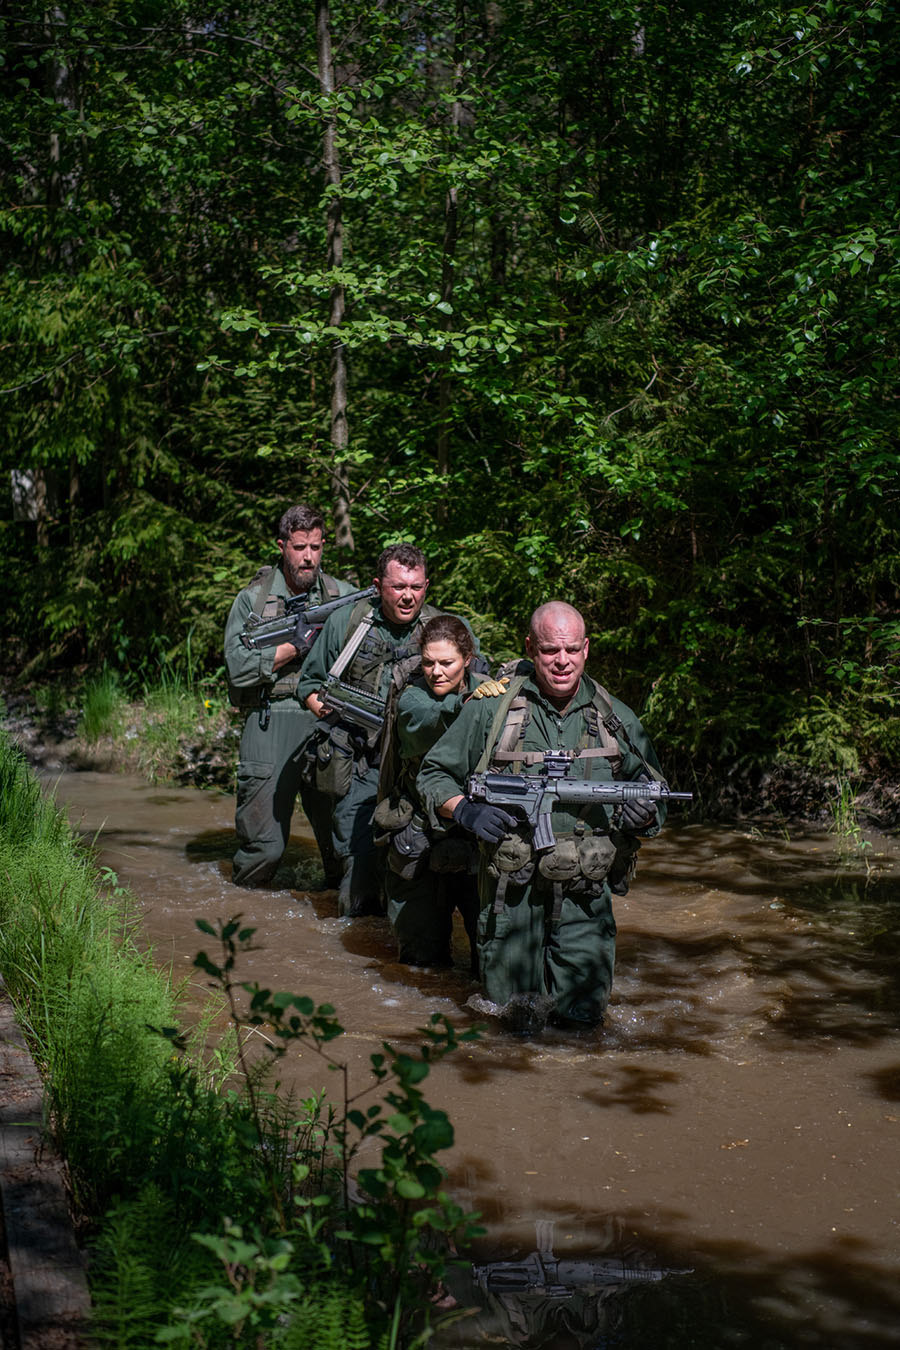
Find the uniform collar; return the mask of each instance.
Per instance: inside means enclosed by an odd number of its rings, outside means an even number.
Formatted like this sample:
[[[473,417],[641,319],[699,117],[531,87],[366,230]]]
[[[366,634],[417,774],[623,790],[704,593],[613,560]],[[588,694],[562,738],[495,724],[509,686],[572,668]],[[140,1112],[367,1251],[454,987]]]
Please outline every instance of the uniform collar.
[[[527,676],[526,688],[533,692],[536,698],[554,718],[565,718],[591,704],[593,696],[593,683],[588,676],[582,675],[578,688],[566,709],[562,711],[551,702],[541,690],[536,681],[535,676]]]
[[[399,638],[404,638],[413,632],[421,617],[421,609],[414,619],[404,625],[398,625],[388,620],[383,611],[380,600],[375,600],[373,604],[374,616],[378,626],[384,628],[392,635]]]

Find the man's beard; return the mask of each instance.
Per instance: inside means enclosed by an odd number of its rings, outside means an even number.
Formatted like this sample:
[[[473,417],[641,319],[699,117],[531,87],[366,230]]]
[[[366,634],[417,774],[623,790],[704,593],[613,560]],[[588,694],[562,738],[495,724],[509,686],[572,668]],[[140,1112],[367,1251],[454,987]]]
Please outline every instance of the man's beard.
[[[296,567],[292,567],[287,574],[289,582],[295,592],[301,592],[309,590],[316,578],[318,572],[318,568],[314,567],[307,569],[303,569]]]

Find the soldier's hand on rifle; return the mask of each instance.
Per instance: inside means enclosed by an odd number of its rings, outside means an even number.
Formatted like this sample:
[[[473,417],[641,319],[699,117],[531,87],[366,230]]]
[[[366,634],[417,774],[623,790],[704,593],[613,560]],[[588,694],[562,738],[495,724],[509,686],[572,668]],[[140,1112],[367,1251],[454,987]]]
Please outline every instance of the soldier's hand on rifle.
[[[490,843],[498,843],[517,823],[516,818],[500,808],[484,803],[473,803],[464,797],[458,802],[451,816],[459,825],[473,833],[480,839]]]
[[[496,697],[504,694],[509,683],[509,677],[503,677],[499,680],[486,680],[479,685],[465,701],[466,703],[470,699],[474,699],[478,700],[489,697]]]
[[[621,811],[621,823],[620,827],[623,831],[632,833],[641,831],[656,823],[658,816],[656,802],[629,799],[622,804]],[[638,781],[643,782],[650,782],[646,774],[642,773]]]
[[[318,630],[310,625],[304,616],[300,616],[297,621],[295,628],[290,640],[299,656],[304,657],[308,654],[314,643]]]

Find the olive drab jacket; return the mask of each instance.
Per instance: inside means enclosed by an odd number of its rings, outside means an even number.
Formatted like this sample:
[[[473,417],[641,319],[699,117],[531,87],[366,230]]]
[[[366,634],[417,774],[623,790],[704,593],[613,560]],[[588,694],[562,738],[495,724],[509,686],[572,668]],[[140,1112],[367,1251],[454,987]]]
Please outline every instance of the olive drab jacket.
[[[510,750],[501,762],[492,761],[493,771],[539,775],[542,767],[542,753],[549,750],[583,751],[595,728],[597,745],[605,739],[602,723],[598,725],[597,708],[607,705],[599,685],[585,675],[566,711],[561,712],[543,695],[531,673],[526,673],[517,694],[527,705],[527,715],[519,721],[518,757]],[[447,800],[465,793],[467,780],[485,758],[490,762],[503,728],[496,727],[498,699],[472,700],[463,707],[455,721],[422,761],[416,786],[432,820],[437,820],[437,809]],[[578,774],[594,780],[637,779],[650,767],[658,777],[662,776],[653,747],[635,713],[619,700],[611,697],[608,702],[623,728],[616,753],[579,760]],[[611,813],[599,804],[585,808],[553,810],[553,828],[557,835],[571,833],[583,826],[608,831]],[[665,808],[659,804],[659,825],[663,821]],[[657,833],[658,826],[646,833]]]
[[[353,639],[361,622],[371,614],[371,627],[340,678],[347,683],[375,695],[386,703],[395,665],[419,652],[422,628],[429,619],[443,612],[425,603],[412,623],[400,626],[390,623],[383,614],[379,603],[361,602],[357,605],[340,610],[330,616],[313,650],[305,663],[297,689],[297,697],[302,703],[325,684],[326,677],[347,643]]]
[[[258,706],[262,695],[272,702],[290,698],[295,694],[304,658],[299,657],[274,671],[275,646],[251,651],[240,642],[240,636],[252,612],[264,620],[280,617],[285,612],[285,602],[293,597],[279,565],[268,565],[261,568],[233,602],[226,624],[224,642],[224,658],[230,698],[235,707],[250,708]],[[320,572],[309,591],[309,604],[318,604],[353,591],[354,585]]]

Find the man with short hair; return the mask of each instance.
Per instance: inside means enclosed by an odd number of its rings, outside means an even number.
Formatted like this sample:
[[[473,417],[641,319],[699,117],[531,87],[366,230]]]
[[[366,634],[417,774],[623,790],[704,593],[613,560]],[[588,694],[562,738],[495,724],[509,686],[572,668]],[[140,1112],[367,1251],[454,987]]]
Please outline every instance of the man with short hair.
[[[383,912],[378,862],[372,828],[372,817],[377,797],[381,737],[378,727],[364,728],[340,713],[327,711],[319,696],[325,686],[341,696],[340,684],[363,694],[376,710],[385,708],[395,665],[419,652],[421,631],[426,621],[441,612],[425,602],[428,585],[427,566],[422,550],[405,542],[384,548],[377,562],[374,583],[378,597],[371,603],[364,601],[330,616],[298,682],[297,698],[323,721],[318,738],[316,783],[332,796],[332,842],[343,871],[339,893],[339,914],[349,916]]]
[[[352,592],[353,586],[321,572],[325,525],[321,513],[302,502],[287,509],[278,523],[276,544],[280,555],[276,565],[264,565],[234,600],[225,628],[224,657],[232,702],[247,713],[240,744],[235,821],[238,848],[234,856],[232,880],[238,885],[255,888],[273,878],[288,841],[295,799],[299,792],[303,809],[312,826],[323,861],[326,886],[338,884],[331,840],[330,802],[317,791],[305,770],[309,741],[317,726],[316,719],[298,704],[295,693],[306,653],[289,641],[256,650],[247,649],[239,638],[252,614],[262,621],[283,616],[288,599],[303,594],[312,606]]]
[[[600,1025],[611,992],[616,928],[611,905],[611,887],[624,894],[638,837],[658,833],[665,808],[631,800],[615,812],[599,803],[553,810],[554,848],[538,855],[533,848],[530,829],[509,810],[465,797],[469,776],[476,772],[540,775],[548,750],[574,753],[569,777],[598,780],[660,778],[658,761],[637,716],[584,673],[589,647],[582,615],[568,603],[556,601],[540,606],[532,616],[525,647],[530,661],[518,663],[504,697],[469,702],[422,762],[416,785],[433,819],[453,820],[480,840],[478,951],[480,975],[488,997],[502,1012],[529,999],[558,1025],[588,1027]],[[533,1020],[518,1029],[536,1030]]]

